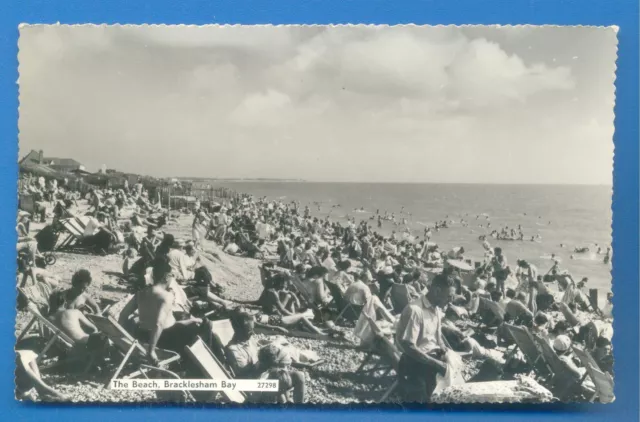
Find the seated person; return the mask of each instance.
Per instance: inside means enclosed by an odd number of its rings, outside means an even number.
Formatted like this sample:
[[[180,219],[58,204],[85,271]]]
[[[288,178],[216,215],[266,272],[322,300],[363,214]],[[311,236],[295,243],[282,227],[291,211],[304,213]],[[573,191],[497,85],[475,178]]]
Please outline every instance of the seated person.
[[[294,312],[296,306],[299,307],[298,298],[286,289],[288,280],[284,274],[282,276],[273,278],[271,282],[271,286],[262,293],[260,300],[260,304],[262,307],[262,312],[256,315],[256,323],[263,327],[300,328],[312,333],[320,335],[326,335],[327,333],[315,326],[311,321],[314,316],[313,312],[310,310],[305,313],[298,313]]]
[[[197,293],[200,299],[224,308],[228,308],[234,305],[235,302],[224,299],[215,292],[220,290],[218,285],[214,284],[212,276],[209,270],[204,266],[196,269],[194,273],[194,289]]]
[[[325,267],[317,266],[309,269],[306,274],[306,279],[302,283],[308,292],[314,308],[319,309],[325,308],[331,301],[332,297],[325,283],[325,279],[329,271]]]
[[[43,401],[71,401],[70,397],[56,390],[44,382],[41,377],[37,362],[37,354],[31,350],[22,350],[16,350],[16,372],[15,370],[16,398],[21,400],[29,396],[33,388],[38,394],[39,398]]]
[[[354,282],[354,277],[347,272],[351,266],[351,262],[348,260],[344,260],[346,261],[341,261],[336,264],[338,271],[330,280],[329,282],[337,286],[342,294],[346,291],[349,286]]]
[[[361,280],[358,280],[351,285],[344,294],[344,299],[353,305],[359,306],[363,306],[362,313],[364,313],[375,321],[378,319],[377,316],[379,314],[387,321],[391,323],[395,323],[395,318],[378,297],[374,295],[369,286]]]
[[[112,228],[107,214],[103,212],[98,212],[95,218],[93,217],[88,217],[89,219],[85,227],[84,236],[82,240],[82,244],[87,247],[92,249],[96,253],[105,253],[109,251],[112,244],[117,241],[117,237]]]
[[[261,348],[258,353],[259,366],[263,371],[261,378],[266,379],[279,380],[279,391],[275,394],[274,401],[280,404],[287,403],[304,403],[306,394],[306,378],[304,372],[291,369],[292,360],[286,351],[274,344],[270,344]],[[274,393],[263,393],[263,400]],[[292,397],[289,397],[289,391],[292,391]]]
[[[586,368],[578,367],[573,360],[571,351],[572,345],[572,341],[568,336],[560,335],[553,340],[553,349],[559,357],[568,373],[572,375],[576,382],[578,382],[586,375]],[[593,388],[586,383],[582,383],[580,386],[580,390],[588,394],[593,394],[594,392]]]
[[[507,315],[509,315],[510,319],[517,322],[520,318],[524,317],[532,320],[534,316],[532,312],[525,306],[526,300],[526,296],[523,292],[519,292],[515,297],[506,304],[505,309]]]
[[[93,314],[100,314],[101,312],[99,305],[91,298],[90,298],[86,292],[92,281],[91,273],[87,269],[82,269],[74,273],[71,280],[71,288],[66,290],[54,292],[51,299],[57,306],[51,306],[51,309],[56,309],[60,308],[69,309],[77,309],[79,310],[85,307],[89,308]]]
[[[175,278],[179,283],[193,279],[194,274],[193,271],[189,269],[189,265],[193,263],[187,256],[183,250],[184,244],[181,240],[175,239],[167,255],[168,261]]]
[[[173,314],[173,307],[175,296],[170,286],[175,282],[168,260],[166,256],[159,256],[154,261],[152,271],[153,285],[144,287],[135,294],[125,306],[120,315],[119,319],[120,325],[127,326],[129,318],[135,311],[139,310],[139,324],[136,337],[143,342],[148,342],[149,356],[153,362],[157,362],[156,347],[171,350],[184,355],[186,346],[192,345],[199,335],[209,345],[211,341],[211,330],[208,321],[203,323],[202,319],[190,317],[178,322]]]
[[[254,336],[254,317],[246,311],[238,309],[232,312],[230,316],[230,321],[234,331],[234,336],[226,347],[225,354],[227,363],[234,373],[236,379],[255,379],[261,374],[258,357],[258,347],[257,342]]]
[[[300,302],[296,295],[289,290],[289,275],[285,273],[279,273],[271,277],[257,303],[262,307],[263,312],[270,314],[276,314],[274,313],[284,314],[288,313],[292,314],[301,308]]]
[[[49,320],[73,341],[77,345],[88,345],[91,334],[98,334],[98,331],[94,324],[90,322],[82,312],[78,309],[65,307],[65,303],[59,300],[63,299],[63,296],[53,296],[50,307]]]
[[[594,359],[598,364],[601,370],[609,373],[613,375],[613,358],[611,341],[605,337],[601,336],[597,338],[595,348],[592,352],[592,355]]]

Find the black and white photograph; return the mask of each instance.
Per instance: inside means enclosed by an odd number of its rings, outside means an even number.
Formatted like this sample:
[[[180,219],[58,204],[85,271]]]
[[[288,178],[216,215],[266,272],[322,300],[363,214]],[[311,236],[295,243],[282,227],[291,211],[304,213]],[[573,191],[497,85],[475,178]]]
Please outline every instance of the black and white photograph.
[[[17,230],[15,398],[26,402],[215,403],[236,406],[492,403],[614,402],[612,201],[617,27],[574,26],[178,25],[24,25],[19,35],[19,158]]]

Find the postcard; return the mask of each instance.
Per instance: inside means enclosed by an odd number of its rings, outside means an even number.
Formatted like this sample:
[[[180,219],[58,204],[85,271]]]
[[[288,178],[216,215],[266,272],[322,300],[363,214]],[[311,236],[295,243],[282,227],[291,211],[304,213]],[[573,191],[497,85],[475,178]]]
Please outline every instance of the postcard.
[[[35,401],[264,404],[488,403],[613,402],[613,368],[611,212],[617,27],[578,26],[457,26],[293,25],[287,26],[23,25],[19,36],[19,161],[17,233],[16,399]]]

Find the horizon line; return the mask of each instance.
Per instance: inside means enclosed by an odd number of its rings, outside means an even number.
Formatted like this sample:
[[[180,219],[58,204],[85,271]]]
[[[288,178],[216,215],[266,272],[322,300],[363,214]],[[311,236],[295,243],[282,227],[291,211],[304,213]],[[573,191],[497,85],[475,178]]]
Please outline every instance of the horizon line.
[[[586,186],[613,187],[613,183],[561,183],[519,182],[506,183],[498,182],[476,182],[472,181],[468,182],[429,181],[350,181],[322,180],[313,180],[286,178],[245,178],[233,177],[225,178],[172,176],[171,178],[189,180],[196,179],[203,180],[237,182],[262,182],[266,183],[271,182],[302,183],[322,183],[345,184],[430,184],[435,185],[439,184],[450,185],[487,185],[510,186]]]

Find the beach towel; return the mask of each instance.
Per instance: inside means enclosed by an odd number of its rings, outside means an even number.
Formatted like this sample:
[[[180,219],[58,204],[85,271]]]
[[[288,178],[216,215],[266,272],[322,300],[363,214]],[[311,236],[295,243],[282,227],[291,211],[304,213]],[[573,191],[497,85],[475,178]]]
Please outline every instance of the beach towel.
[[[460,384],[448,387],[433,395],[431,399],[433,403],[518,403],[528,402],[533,403],[546,402],[550,402],[554,400],[553,394],[530,377],[522,376],[517,376],[517,380],[507,381],[501,381],[479,382]]]

